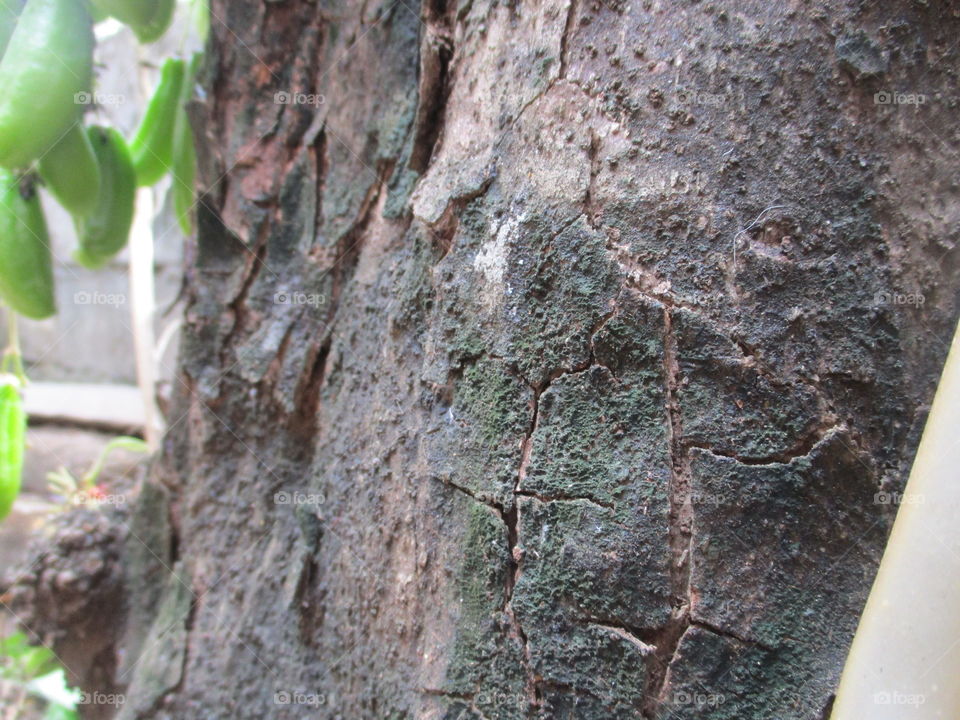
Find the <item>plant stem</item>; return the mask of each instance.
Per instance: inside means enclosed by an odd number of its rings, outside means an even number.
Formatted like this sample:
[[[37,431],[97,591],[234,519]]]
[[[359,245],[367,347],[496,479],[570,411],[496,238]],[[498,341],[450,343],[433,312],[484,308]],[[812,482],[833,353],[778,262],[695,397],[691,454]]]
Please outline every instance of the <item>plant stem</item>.
[[[10,307],[6,308],[8,335],[8,345],[4,352],[3,365],[3,369],[6,373],[12,365],[12,372],[18,379],[22,386],[26,384],[27,380],[22,361],[22,356],[20,348],[17,315]]]

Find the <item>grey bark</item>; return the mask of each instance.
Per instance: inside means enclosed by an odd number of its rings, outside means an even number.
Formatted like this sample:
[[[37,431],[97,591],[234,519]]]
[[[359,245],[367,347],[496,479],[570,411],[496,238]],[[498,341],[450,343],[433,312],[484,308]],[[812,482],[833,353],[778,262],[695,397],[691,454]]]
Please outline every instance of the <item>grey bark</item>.
[[[824,718],[897,505],[887,500],[903,487],[957,314],[957,10],[942,2],[539,2],[261,2],[217,0],[203,89],[191,106],[201,158],[202,206],[187,272],[188,301],[174,413],[128,540],[128,619],[121,671],[129,690],[123,718],[685,718],[811,720]],[[277,92],[320,96],[314,104],[274,102]]]

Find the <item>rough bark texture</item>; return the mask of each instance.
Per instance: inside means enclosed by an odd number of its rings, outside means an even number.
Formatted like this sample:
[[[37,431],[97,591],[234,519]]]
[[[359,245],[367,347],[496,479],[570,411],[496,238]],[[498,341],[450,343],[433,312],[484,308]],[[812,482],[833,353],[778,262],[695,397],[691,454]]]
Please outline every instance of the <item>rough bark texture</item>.
[[[119,684],[130,684],[122,718],[683,718],[817,720],[824,717],[896,507],[876,493],[902,488],[957,314],[957,11],[943,2],[587,1],[429,3],[217,0],[203,90],[190,109],[199,133],[203,203],[187,278],[189,298],[175,412],[129,540],[129,616]],[[882,103],[884,91],[924,94],[923,105]],[[275,103],[278,92],[323,95],[323,103]]]

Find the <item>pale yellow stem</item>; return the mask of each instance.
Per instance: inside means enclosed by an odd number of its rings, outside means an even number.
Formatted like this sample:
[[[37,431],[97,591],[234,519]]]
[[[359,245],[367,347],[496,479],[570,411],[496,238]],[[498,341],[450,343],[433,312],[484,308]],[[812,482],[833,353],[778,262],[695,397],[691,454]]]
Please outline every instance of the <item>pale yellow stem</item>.
[[[887,499],[899,503],[898,515],[846,663],[831,720],[957,720],[960,716],[960,328],[950,350],[908,482],[902,495],[889,495]]]

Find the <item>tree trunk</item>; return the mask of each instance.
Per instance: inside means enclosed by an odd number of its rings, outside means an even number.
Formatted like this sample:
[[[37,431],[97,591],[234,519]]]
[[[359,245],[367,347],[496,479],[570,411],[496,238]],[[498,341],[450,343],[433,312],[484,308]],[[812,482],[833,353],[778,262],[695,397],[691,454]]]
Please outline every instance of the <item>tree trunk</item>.
[[[216,0],[203,90],[190,107],[200,152],[202,197],[198,239],[188,252],[186,320],[171,427],[134,516],[128,550],[128,617],[118,677],[128,690],[122,718],[583,718],[824,719],[906,478],[960,304],[956,288],[958,11],[945,2],[662,2],[651,0],[428,3]]]

